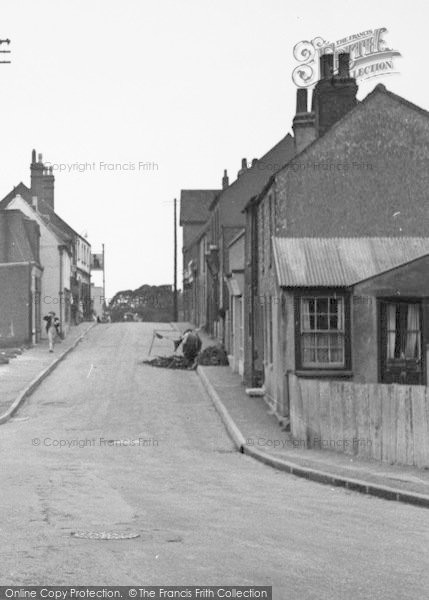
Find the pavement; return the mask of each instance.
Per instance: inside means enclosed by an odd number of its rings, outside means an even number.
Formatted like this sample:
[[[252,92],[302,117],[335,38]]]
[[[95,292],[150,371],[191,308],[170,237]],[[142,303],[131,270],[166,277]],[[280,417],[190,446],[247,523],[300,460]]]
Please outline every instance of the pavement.
[[[45,379],[11,419],[0,428],[0,453],[1,475],[0,514],[5,515],[0,524],[0,585],[173,585],[273,585],[273,599],[326,600],[397,600],[426,597],[429,583],[427,564],[429,525],[426,511],[419,507],[365,495],[339,487],[320,484],[273,469],[237,451],[195,371],[176,371],[151,367],[141,362],[147,358],[155,323],[115,323],[95,326],[57,368]],[[167,340],[155,340],[152,355],[172,353],[172,344]]]
[[[327,450],[307,449],[303,443],[295,443],[290,433],[283,430],[274,416],[269,414],[269,409],[262,397],[251,397],[246,394],[241,378],[228,367],[200,367],[197,371],[206,389],[221,417],[233,442],[238,450],[272,467],[324,484],[339,486],[388,499],[429,507],[429,470],[359,459],[346,454]],[[204,333],[200,332],[204,347],[216,342]],[[178,323],[174,325],[181,331],[192,326],[188,323]]]
[[[71,350],[79,343],[82,338],[96,323],[90,322],[84,322],[76,326],[71,327],[65,339],[56,341],[53,354],[48,352],[48,340],[42,340],[33,347],[24,349],[22,353],[15,358],[11,358],[8,364],[0,364],[0,424],[6,422],[14,413],[25,399]]]

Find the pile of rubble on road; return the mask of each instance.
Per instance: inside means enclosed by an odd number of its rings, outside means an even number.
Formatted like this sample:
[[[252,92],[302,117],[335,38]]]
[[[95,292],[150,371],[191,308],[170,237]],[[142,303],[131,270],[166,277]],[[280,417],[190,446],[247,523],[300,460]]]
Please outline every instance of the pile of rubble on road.
[[[229,365],[227,354],[224,348],[220,346],[209,346],[204,349],[198,356],[198,364],[204,366],[227,366]]]
[[[147,360],[143,360],[142,363],[155,367],[167,368],[174,369],[189,369],[193,367],[185,357],[176,355],[172,355],[170,356],[158,356],[152,359]]]
[[[156,367],[175,369],[181,369],[190,370],[195,369],[198,365],[209,366],[220,366],[229,365],[228,361],[227,354],[224,348],[217,346],[209,346],[198,354],[196,361],[190,361],[183,356],[179,355],[163,356],[158,356],[152,359],[141,361],[145,364]]]

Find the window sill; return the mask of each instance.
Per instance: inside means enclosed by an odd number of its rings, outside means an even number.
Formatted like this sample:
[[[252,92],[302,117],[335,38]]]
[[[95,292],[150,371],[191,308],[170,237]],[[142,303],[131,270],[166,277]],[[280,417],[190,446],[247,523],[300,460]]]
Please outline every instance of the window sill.
[[[353,372],[349,370],[339,369],[334,369],[330,370],[326,369],[316,369],[312,370],[296,370],[295,373],[298,377],[309,378],[345,378],[349,379],[349,378],[353,377]]]

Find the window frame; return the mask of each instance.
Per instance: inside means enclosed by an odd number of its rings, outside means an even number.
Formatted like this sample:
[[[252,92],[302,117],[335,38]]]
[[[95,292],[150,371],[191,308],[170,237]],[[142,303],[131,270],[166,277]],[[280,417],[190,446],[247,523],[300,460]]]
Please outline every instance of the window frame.
[[[295,291],[294,298],[295,324],[295,358],[296,370],[303,371],[309,373],[316,372],[347,372],[351,370],[351,332],[350,293],[343,289],[329,288],[302,288]],[[343,298],[344,312],[344,364],[340,365],[336,363],[331,364],[327,363],[317,363],[311,366],[303,364],[303,357],[301,315],[301,306],[303,298],[336,298]],[[326,333],[335,333],[335,330],[326,330]]]
[[[427,342],[426,335],[427,318],[426,314],[425,299],[421,297],[411,297],[407,296],[395,297],[387,296],[377,298],[377,311],[378,337],[377,342],[378,364],[378,381],[381,383],[386,383],[386,376],[390,371],[394,372],[402,363],[405,372],[409,374],[412,371],[408,368],[410,364],[415,364],[421,367],[415,371],[420,374],[421,380],[420,385],[427,385],[427,365],[426,346]],[[390,364],[388,366],[386,339],[389,330],[383,323],[383,319],[386,318],[386,312],[383,318],[383,308],[385,312],[388,304],[397,304],[407,305],[412,304],[418,306],[419,310],[420,326],[420,349],[421,355],[420,360],[409,358],[395,358],[390,360]],[[413,385],[411,382],[405,385]]]

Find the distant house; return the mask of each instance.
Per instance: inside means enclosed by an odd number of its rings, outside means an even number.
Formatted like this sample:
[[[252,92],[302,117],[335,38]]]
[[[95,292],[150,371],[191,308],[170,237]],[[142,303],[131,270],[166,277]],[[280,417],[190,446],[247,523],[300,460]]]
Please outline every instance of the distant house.
[[[41,155],[36,159],[36,153],[33,149],[31,168],[31,189],[22,182],[0,201],[0,209],[10,210],[17,209],[38,223],[41,232],[40,249],[41,263],[44,269],[41,294],[41,310],[45,313],[54,310],[61,321],[62,330],[66,333],[70,325],[83,318],[91,319],[90,272],[91,247],[87,240],[70,227],[54,210],[54,177],[51,170],[44,166]]]
[[[91,299],[93,314],[101,319],[104,315],[104,306],[105,304],[104,291],[102,286],[96,286],[93,284],[91,284]]]
[[[40,232],[39,227],[35,221],[27,218],[20,210],[0,210],[0,346],[15,346],[23,344],[33,344],[39,341],[42,329],[40,308],[42,268],[40,262]]]
[[[206,326],[207,316],[207,291],[206,253],[210,251],[207,240],[206,231],[206,225],[210,216],[210,206],[221,190],[182,190],[180,200],[180,222],[183,232],[183,299],[184,319],[198,325]]]
[[[205,328],[212,335],[225,344],[228,351],[232,353],[232,341],[230,295],[228,288],[227,279],[229,272],[229,245],[242,231],[247,224],[243,209],[254,194],[259,194],[272,175],[292,158],[296,152],[294,138],[288,134],[259,159],[253,159],[250,166],[244,158],[236,180],[229,184],[228,172],[224,171],[221,190],[181,190],[181,214],[180,223],[183,227],[183,254],[184,292],[183,299],[185,319]],[[242,261],[244,261],[244,246]]]
[[[230,184],[226,185],[213,201],[210,207],[209,233],[210,237],[209,244],[211,254],[210,259],[218,269],[214,277],[210,279],[207,294],[210,301],[208,331],[225,344],[226,348],[230,353],[231,333],[228,329],[230,305],[226,277],[230,270],[228,263],[229,252],[228,248],[230,243],[246,226],[246,220],[243,210],[250,199],[255,195],[260,193],[272,175],[290,160],[296,153],[294,137],[288,134],[259,159],[253,159],[250,166],[246,159],[242,159],[241,168],[238,172],[237,179]]]

